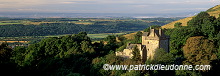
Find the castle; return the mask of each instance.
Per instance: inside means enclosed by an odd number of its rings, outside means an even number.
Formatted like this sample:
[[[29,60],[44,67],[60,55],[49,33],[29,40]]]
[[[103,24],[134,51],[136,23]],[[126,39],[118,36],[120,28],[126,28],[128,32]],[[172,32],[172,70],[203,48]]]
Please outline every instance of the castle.
[[[155,29],[150,29],[150,32],[143,32],[142,37],[142,43],[140,44],[132,44],[128,43],[127,47],[121,52],[116,52],[116,56],[120,56],[126,58],[132,58],[133,55],[132,54],[133,49],[136,45],[138,49],[139,49],[141,57],[142,60],[145,61],[148,59],[153,59],[154,57],[154,56],[156,49],[161,48],[162,48],[166,51],[169,52],[169,36],[164,35],[163,31],[162,30],[162,29],[157,30]]]

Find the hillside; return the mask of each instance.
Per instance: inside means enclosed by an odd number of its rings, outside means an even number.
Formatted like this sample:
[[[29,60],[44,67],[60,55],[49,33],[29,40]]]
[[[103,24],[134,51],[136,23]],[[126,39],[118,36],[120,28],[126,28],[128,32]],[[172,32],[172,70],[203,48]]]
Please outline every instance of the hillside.
[[[125,38],[130,39],[134,39],[134,35],[138,32],[133,32],[135,33],[132,33],[124,35]]]
[[[196,16],[191,16],[193,17],[189,17],[175,21],[174,21],[163,26],[160,27],[168,29],[173,28],[174,28],[174,24],[178,22],[181,22],[182,24],[182,26],[187,26],[187,22],[193,18],[194,17]],[[206,11],[207,12],[212,16],[219,17],[220,11],[220,5],[217,5],[211,8]],[[123,35],[128,39],[133,39],[133,35],[137,33],[131,33],[133,34],[129,34]]]
[[[211,8],[206,11],[212,16],[219,17],[220,11],[220,5],[218,5],[216,6]]]
[[[193,18],[194,17],[196,16],[191,16],[193,17],[189,17],[175,21],[170,23],[163,26],[162,27],[162,28],[166,28],[166,29],[170,28],[174,28],[174,24],[178,22],[181,22],[182,24],[182,26],[187,26],[187,22]],[[207,12],[212,16],[219,17],[220,11],[220,5],[218,5],[216,6],[211,8],[206,11]]]

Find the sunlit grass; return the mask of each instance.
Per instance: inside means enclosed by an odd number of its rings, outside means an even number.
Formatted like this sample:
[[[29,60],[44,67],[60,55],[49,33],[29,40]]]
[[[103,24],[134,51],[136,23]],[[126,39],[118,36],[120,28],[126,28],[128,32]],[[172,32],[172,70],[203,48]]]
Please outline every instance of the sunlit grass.
[[[0,25],[7,25],[18,24],[22,24],[20,23],[0,23]]]

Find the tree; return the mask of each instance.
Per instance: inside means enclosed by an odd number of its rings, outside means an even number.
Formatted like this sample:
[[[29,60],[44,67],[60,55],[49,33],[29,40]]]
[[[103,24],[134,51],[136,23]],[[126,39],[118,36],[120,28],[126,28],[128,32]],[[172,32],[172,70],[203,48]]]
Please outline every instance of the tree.
[[[175,72],[177,73],[174,75],[183,76],[202,76],[200,72],[193,71],[183,70],[176,70]]]
[[[107,54],[110,50],[114,51],[117,50],[115,49],[119,47],[118,46],[116,41],[116,37],[114,35],[110,35],[108,36],[104,39],[107,43],[104,47],[105,49],[105,51]]]
[[[25,54],[26,50],[26,48],[25,47],[21,47],[17,46],[19,47],[15,47],[13,50],[11,59],[20,66],[22,66]]]
[[[182,25],[182,23],[180,22],[178,22],[174,24],[174,27],[181,27]]]
[[[166,35],[170,36],[170,53],[171,53],[176,57],[182,57],[182,49],[181,49],[182,47],[185,43],[188,37],[198,34],[199,34],[197,30],[191,30],[194,28],[191,28],[188,26],[184,27],[171,29],[166,30],[165,33]]]
[[[142,34],[144,34],[140,31],[138,31],[135,35],[134,43],[141,43],[142,39]]]
[[[9,75],[18,74],[16,72],[17,68],[16,70],[16,64],[14,64],[14,63],[10,58],[12,55],[13,50],[10,48],[9,47],[7,43],[1,43],[0,46],[0,69],[1,75]]]
[[[211,63],[209,62],[213,62],[211,61],[217,59],[217,57],[215,53],[218,51],[215,48],[215,47],[214,43],[210,40],[206,39],[202,36],[195,36],[197,37],[192,37],[188,38],[186,43],[184,47],[183,48],[184,57],[187,59],[182,63],[186,64],[197,65],[207,65]]]
[[[197,19],[201,19],[208,18],[210,16],[207,12],[203,11],[199,13],[196,17]]]
[[[205,20],[202,20],[210,17],[210,15],[206,12],[200,12],[198,15],[189,21],[188,21],[187,25],[190,26],[194,26],[198,28],[202,28],[199,26],[204,23],[202,22]]]
[[[108,44],[116,43],[116,37],[114,35],[111,35],[107,36],[104,40],[108,42]]]
[[[173,64],[175,60],[175,59],[172,54],[169,53],[164,50],[165,49],[160,48],[158,49],[156,49],[155,54],[153,59],[153,63],[156,64]]]
[[[132,59],[132,60],[136,61],[140,61],[141,59],[140,51],[136,45],[133,49],[132,54],[133,54]]]
[[[140,76],[141,75],[140,71],[132,71],[128,72],[127,70],[127,72],[121,75],[122,76]]]
[[[122,35],[121,35],[117,37],[119,41],[120,40],[122,42],[126,40],[126,38]]]
[[[92,46],[91,47],[91,43],[87,41],[82,41],[81,44],[81,48],[84,53],[89,52],[87,53],[91,53],[95,52]]]
[[[203,19],[203,23],[201,25],[201,30],[204,36],[208,37],[209,39],[213,39],[217,33],[216,30],[218,28],[216,24],[216,23],[213,22],[217,19],[215,17],[211,16],[207,18],[205,18]]]
[[[120,46],[124,46],[122,45],[126,44],[126,42],[127,38],[126,38],[122,35],[118,36],[117,36],[116,40],[117,40],[118,43],[119,41],[118,45]]]
[[[158,29],[162,27],[158,25],[153,25],[149,27],[145,29],[144,28],[144,32],[150,32],[150,28],[153,29],[155,29],[160,30]]]
[[[7,43],[1,43],[0,46],[0,63],[9,62],[10,60],[10,58],[12,54],[12,49],[9,48]]]

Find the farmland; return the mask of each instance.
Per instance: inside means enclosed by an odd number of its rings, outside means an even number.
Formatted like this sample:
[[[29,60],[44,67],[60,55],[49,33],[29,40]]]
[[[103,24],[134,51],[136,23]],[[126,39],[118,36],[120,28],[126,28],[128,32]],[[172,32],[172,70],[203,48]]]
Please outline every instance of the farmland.
[[[80,32],[87,32],[88,36],[94,41],[103,39],[109,35],[122,35],[142,30],[152,25],[163,25],[173,21],[181,19],[182,18],[131,18],[0,18],[0,43],[2,42],[6,42],[10,44],[30,44],[38,42],[43,39],[45,38],[52,37],[60,37],[62,36],[76,34]]]

